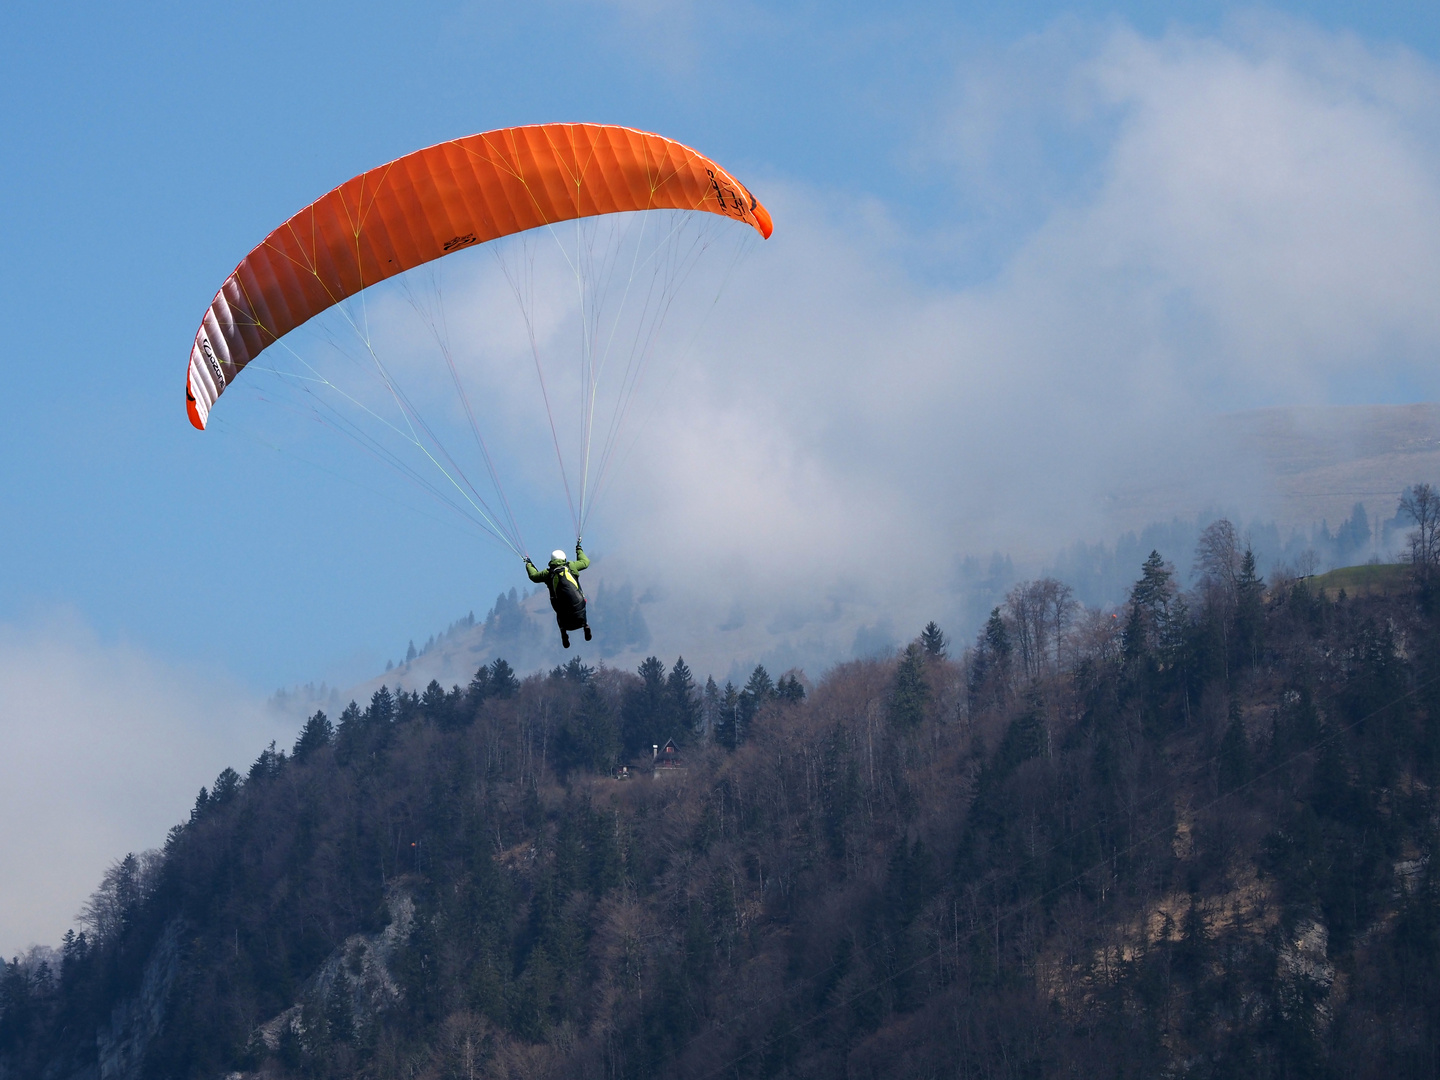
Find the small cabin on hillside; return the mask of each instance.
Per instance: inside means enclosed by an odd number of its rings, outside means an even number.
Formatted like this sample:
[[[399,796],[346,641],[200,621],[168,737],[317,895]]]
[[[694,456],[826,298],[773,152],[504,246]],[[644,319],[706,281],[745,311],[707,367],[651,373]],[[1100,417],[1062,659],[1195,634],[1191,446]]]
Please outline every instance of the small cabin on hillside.
[[[685,765],[676,745],[672,738],[662,747],[657,744],[652,745],[653,769],[656,776],[685,770]]]

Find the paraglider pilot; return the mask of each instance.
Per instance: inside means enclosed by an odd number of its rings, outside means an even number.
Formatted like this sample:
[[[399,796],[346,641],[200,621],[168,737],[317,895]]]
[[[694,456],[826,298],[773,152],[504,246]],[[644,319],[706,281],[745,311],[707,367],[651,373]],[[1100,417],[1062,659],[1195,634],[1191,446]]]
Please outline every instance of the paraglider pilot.
[[[547,567],[542,570],[537,568],[528,556],[524,557],[527,574],[532,582],[545,584],[548,588],[552,607],[555,612],[564,648],[570,648],[569,631],[583,629],[585,640],[591,640],[592,635],[587,620],[585,596],[576,576],[590,565],[588,557],[584,553],[578,537],[575,549],[576,560],[567,560],[563,550],[554,551]]]

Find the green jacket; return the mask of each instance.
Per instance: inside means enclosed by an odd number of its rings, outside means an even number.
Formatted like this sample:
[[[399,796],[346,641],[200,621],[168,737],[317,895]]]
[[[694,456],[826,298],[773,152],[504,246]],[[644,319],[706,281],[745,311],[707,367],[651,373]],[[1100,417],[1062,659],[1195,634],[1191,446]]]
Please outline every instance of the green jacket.
[[[526,568],[529,579],[533,582],[549,586],[557,570],[568,569],[572,575],[587,569],[591,563],[578,542],[576,548],[576,560],[569,561],[552,559],[544,570],[539,569],[527,557]]]

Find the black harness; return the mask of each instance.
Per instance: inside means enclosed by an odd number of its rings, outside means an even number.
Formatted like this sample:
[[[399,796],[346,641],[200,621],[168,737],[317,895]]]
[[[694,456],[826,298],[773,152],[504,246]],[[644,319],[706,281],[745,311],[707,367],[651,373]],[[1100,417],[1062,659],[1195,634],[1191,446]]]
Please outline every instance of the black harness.
[[[586,599],[577,577],[568,567],[567,563],[549,567],[547,581],[551,603],[561,629],[566,631],[582,629],[586,624]]]

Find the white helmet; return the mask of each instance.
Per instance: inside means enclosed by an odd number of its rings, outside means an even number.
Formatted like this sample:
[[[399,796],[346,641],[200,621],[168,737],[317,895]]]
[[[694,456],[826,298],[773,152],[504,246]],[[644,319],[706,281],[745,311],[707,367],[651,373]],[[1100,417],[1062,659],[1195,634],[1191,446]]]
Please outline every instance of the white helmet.
[[[561,550],[554,550],[551,557],[552,561],[567,561],[566,551]]]

